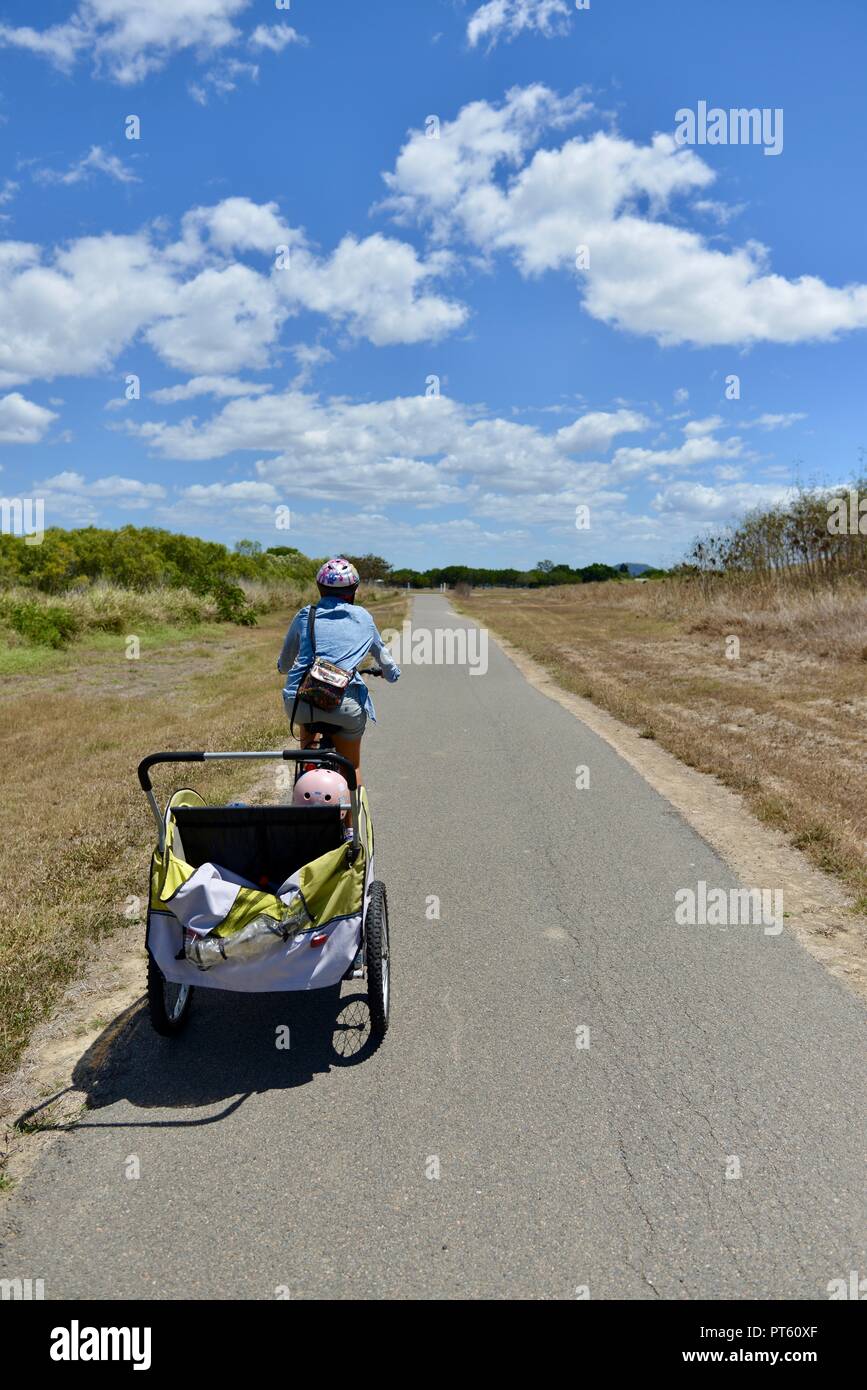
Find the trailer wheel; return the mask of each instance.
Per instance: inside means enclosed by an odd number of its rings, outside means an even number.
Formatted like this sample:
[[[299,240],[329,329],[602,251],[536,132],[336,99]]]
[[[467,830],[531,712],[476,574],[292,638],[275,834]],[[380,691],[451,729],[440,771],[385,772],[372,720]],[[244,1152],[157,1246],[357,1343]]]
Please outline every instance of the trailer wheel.
[[[384,1037],[389,1025],[390,995],[390,953],[386,891],[384,883],[376,881],[371,885],[365,921],[367,984],[372,1036],[379,1040]]]
[[[188,1019],[194,990],[192,986],[175,984],[166,980],[150,952],[148,956],[147,989],[148,1003],[151,1023],[156,1032],[163,1036],[175,1036],[182,1030]]]

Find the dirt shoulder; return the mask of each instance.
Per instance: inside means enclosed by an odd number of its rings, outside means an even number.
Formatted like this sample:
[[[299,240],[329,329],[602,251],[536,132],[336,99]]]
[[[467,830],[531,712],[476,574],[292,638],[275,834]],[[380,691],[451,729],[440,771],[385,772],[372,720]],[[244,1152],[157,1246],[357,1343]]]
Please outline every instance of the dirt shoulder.
[[[0,1199],[11,1193],[33,1168],[47,1147],[76,1122],[88,1105],[88,1091],[120,1036],[147,1024],[146,986],[147,956],[144,944],[144,923],[137,918],[92,945],[79,962],[79,972],[45,1018],[37,1024],[17,1065],[0,1082]],[[274,789],[271,768],[241,790],[242,798],[255,804],[269,799]],[[142,849],[142,873],[146,875],[149,849]],[[143,828],[143,847],[150,833]]]

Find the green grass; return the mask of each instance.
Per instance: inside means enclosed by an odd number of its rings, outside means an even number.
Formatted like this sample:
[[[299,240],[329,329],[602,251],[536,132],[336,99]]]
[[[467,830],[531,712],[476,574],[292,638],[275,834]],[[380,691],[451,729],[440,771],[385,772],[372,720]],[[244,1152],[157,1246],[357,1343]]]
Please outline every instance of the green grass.
[[[224,639],[235,630],[225,624],[213,623],[196,623],[181,625],[173,625],[169,623],[155,623],[137,625],[131,634],[139,637],[143,654],[149,648],[188,641],[220,638]],[[114,652],[125,649],[126,634],[94,633],[92,637],[86,638],[76,644],[76,651],[80,652],[88,649]]]
[[[80,638],[72,649],[59,650],[46,646],[11,645],[0,632],[0,675],[25,675],[73,668],[80,665],[82,657],[89,653],[116,653],[125,651],[126,634],[121,635],[102,632],[93,632]],[[137,625],[134,635],[140,639],[142,658],[148,651],[193,640],[207,641],[224,637],[233,630],[222,624],[212,623],[176,626],[166,623]]]
[[[50,648],[17,646],[7,645],[0,635],[0,676],[27,674],[37,674],[43,670],[55,669],[73,664],[68,660],[68,653],[56,652]]]

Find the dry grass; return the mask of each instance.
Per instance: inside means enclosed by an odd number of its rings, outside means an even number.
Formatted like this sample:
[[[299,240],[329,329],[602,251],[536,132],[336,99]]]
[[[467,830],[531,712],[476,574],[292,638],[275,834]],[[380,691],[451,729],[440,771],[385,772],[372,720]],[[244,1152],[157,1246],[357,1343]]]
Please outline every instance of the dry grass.
[[[51,672],[22,674],[6,680],[0,700],[0,732],[4,763],[14,774],[5,779],[4,830],[0,852],[0,1072],[15,1062],[35,1024],[46,1015],[107,933],[130,931],[140,946],[144,930],[131,899],[139,898],[144,912],[153,824],[134,772],[142,755],[162,748],[249,749],[287,745],[288,735],[275,661],[288,621],[298,604],[283,589],[284,611],[268,615],[257,628],[211,627],[187,638],[143,631],[140,660],[126,660],[124,635],[95,640],[54,657]],[[219,764],[189,769],[198,790],[220,802],[240,792],[254,780],[249,766]],[[401,623],[404,597],[377,591],[373,611],[380,626]],[[157,769],[155,784],[159,792],[184,783],[183,770]]]
[[[838,876],[852,889],[861,910],[867,912],[867,801],[863,789],[867,758],[867,593],[854,587],[812,594],[720,586],[706,598],[697,586],[671,581],[643,584],[597,584],[538,591],[480,591],[459,603],[463,611],[501,634],[543,664],[565,688],[593,700],[699,770],[713,774],[744,795],[758,816],[786,832],[814,863]],[[739,638],[739,657],[727,659],[728,638]]]

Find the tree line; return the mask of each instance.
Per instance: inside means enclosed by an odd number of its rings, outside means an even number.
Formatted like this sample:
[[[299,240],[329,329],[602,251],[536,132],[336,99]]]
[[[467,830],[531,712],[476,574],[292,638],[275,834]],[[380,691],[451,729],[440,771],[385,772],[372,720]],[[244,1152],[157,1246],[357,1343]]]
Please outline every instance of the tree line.
[[[394,567],[382,557],[371,554],[359,557],[347,556],[356,567],[362,580],[366,582],[385,582],[414,589],[439,588],[444,582],[449,589],[459,586],[480,587],[535,588],[623,579],[630,577],[626,564],[615,567],[598,562],[582,567],[574,567],[549,560],[539,561],[532,569],[524,570],[512,567],[492,568],[462,565],[451,565],[419,571],[408,567]],[[651,576],[663,571],[646,571]]]
[[[157,528],[126,526],[113,530],[94,527],[46,529],[41,544],[29,544],[21,537],[0,533],[0,586],[25,585],[54,595],[102,580],[133,590],[144,590],[161,586],[184,587],[199,593],[209,593],[242,580],[306,584],[313,581],[321,560],[308,557],[295,547],[280,545],[264,549],[259,541],[239,540],[231,550],[223,544]],[[414,588],[466,585],[531,588],[622,579],[628,575],[627,566],[614,567],[597,562],[580,568],[544,559],[530,570],[451,565],[421,571],[395,566],[381,556],[368,554],[346,556],[357,568],[363,583],[381,582]]]
[[[737,524],[708,532],[696,539],[683,565],[675,572],[699,577],[707,584],[722,576],[774,583],[782,579],[814,589],[848,581],[867,582],[867,475],[845,488],[800,490],[788,503],[751,510]]]

